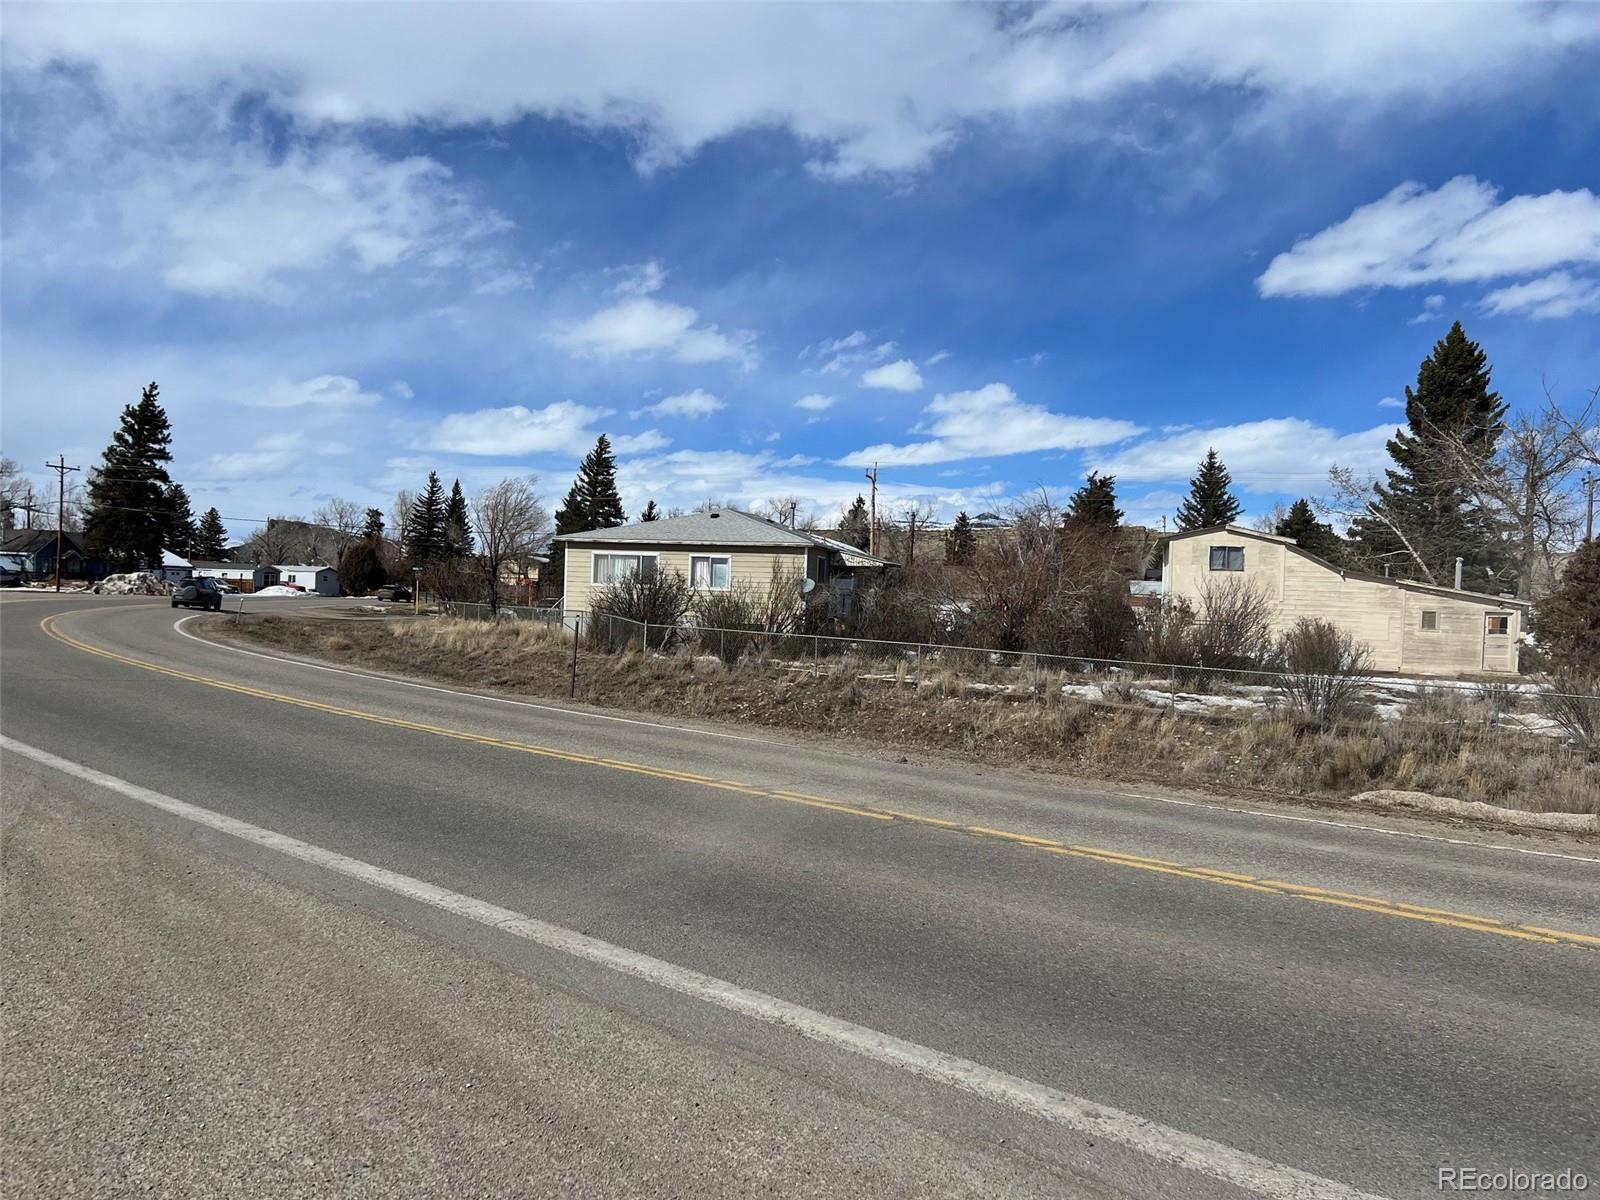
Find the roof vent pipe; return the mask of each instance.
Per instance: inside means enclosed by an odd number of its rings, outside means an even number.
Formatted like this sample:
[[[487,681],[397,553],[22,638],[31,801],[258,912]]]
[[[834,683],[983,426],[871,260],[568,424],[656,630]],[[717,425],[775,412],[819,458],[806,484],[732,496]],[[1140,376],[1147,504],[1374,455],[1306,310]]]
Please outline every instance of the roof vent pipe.
[[[1458,556],[1455,560],[1454,584],[1455,590],[1461,590],[1463,583],[1463,558]]]

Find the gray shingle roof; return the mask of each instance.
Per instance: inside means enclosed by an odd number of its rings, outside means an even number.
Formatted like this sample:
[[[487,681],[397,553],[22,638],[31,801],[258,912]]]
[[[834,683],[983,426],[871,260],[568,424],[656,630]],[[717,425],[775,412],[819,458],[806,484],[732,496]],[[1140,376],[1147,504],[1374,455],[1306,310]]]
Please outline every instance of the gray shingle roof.
[[[807,547],[817,544],[806,535],[738,510],[724,508],[616,527],[561,535],[561,540],[577,542],[611,542],[629,544],[742,545]]]

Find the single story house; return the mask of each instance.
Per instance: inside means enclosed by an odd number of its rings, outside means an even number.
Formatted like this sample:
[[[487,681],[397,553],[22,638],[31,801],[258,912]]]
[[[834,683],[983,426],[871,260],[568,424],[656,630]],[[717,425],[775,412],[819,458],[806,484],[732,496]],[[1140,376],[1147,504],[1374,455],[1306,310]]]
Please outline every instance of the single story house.
[[[0,553],[20,559],[20,568],[24,578],[41,579],[54,576],[58,533],[53,529],[9,529],[0,534]],[[62,531],[60,539],[62,556],[62,575],[68,578],[97,577],[104,574],[104,563],[88,559],[80,532]]]
[[[1375,670],[1434,676],[1517,673],[1529,602],[1341,569],[1297,547],[1291,539],[1233,525],[1182,532],[1167,539],[1162,552],[1161,595],[1184,599],[1198,609],[1205,591],[1216,582],[1241,579],[1257,587],[1272,603],[1274,632],[1285,632],[1303,617],[1321,618],[1336,624],[1369,647]]]
[[[325,565],[288,565],[278,564],[275,568],[279,575],[278,583],[286,585],[298,585],[313,594],[336,597],[340,595],[341,591],[336,568]]]
[[[176,583],[195,574],[190,561],[171,551],[163,549],[161,553],[161,562],[159,573],[166,582]]]
[[[557,539],[565,545],[563,608],[589,612],[592,595],[633,571],[676,570],[698,591],[727,590],[740,583],[765,591],[774,579],[809,580],[816,588],[831,587],[841,609],[850,608],[857,568],[892,568],[895,564],[825,535],[798,530],[735,509],[713,507],[708,510],[654,521],[562,535]]]
[[[229,562],[193,560],[191,564],[193,574],[198,577],[214,578],[247,593],[278,584],[280,580],[278,568],[274,566],[244,562]]]

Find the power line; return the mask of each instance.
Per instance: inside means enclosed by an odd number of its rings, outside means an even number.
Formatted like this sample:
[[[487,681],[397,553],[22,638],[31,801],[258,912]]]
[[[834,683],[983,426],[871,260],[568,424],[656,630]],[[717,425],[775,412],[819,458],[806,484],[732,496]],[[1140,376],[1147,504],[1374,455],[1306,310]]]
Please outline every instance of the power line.
[[[61,589],[61,567],[63,548],[63,537],[65,494],[65,482],[67,473],[79,471],[81,467],[65,465],[64,454],[60,454],[57,463],[46,463],[47,468],[54,470],[58,473],[58,516],[56,534],[55,575],[54,590],[59,593]]]

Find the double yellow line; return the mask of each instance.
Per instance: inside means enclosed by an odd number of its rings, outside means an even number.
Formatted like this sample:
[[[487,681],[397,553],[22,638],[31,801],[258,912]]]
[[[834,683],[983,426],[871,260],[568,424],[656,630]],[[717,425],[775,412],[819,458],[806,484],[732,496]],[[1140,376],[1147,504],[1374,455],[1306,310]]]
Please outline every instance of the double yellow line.
[[[61,631],[55,623],[71,613],[57,613],[42,620],[41,629],[52,638],[85,653],[147,671],[251,697],[351,719],[546,758],[806,806],[885,823],[902,822],[1003,841],[1057,855],[1087,859],[1110,866],[1144,871],[1420,922],[1532,942],[1600,949],[1600,937],[1528,925],[1512,925],[1499,919],[1325,889],[1202,866],[1191,865],[928,816],[907,811],[852,804],[796,791],[760,787],[747,783],[488,736],[312,700],[169,667],[87,644]]]

